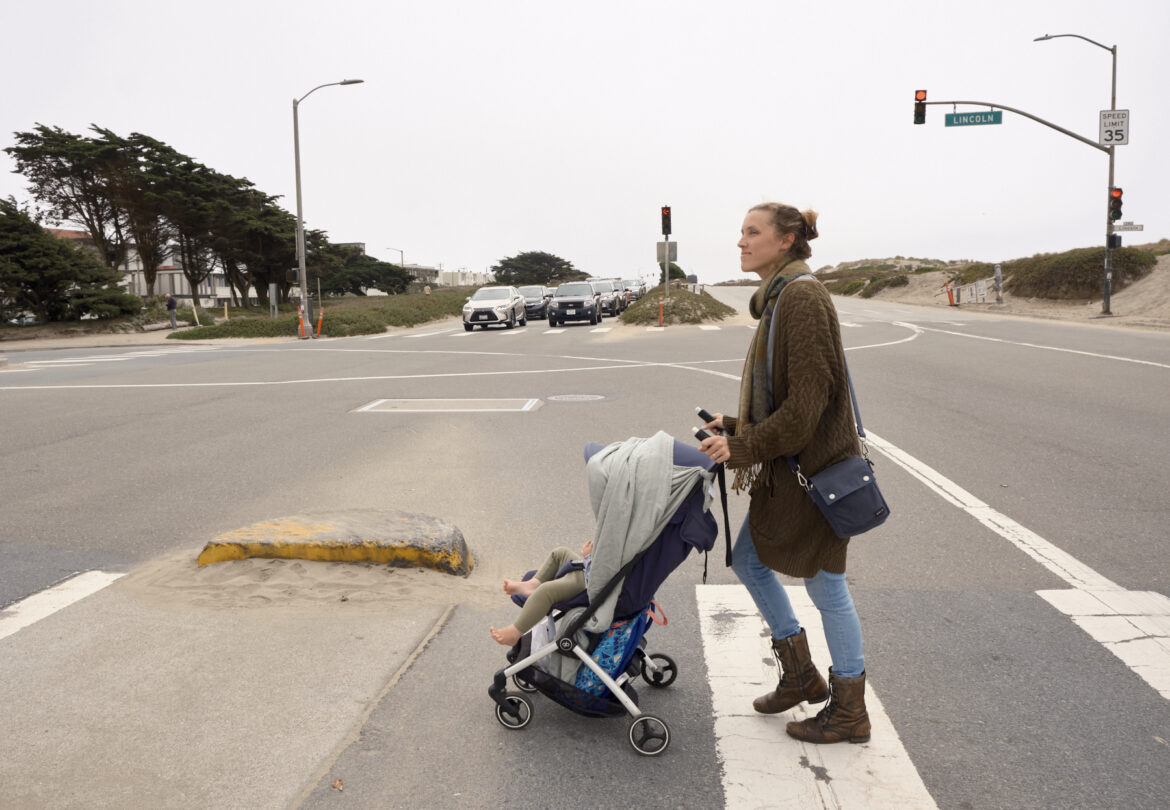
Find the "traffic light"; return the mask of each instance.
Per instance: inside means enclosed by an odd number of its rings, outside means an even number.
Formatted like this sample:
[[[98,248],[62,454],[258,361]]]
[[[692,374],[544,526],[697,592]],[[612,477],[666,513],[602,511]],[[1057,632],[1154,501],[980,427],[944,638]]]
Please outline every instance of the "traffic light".
[[[670,206],[664,206],[661,208],[662,226],[662,232],[664,236],[669,236],[671,233],[671,210]]]
[[[1110,189],[1109,209],[1110,220],[1115,221],[1121,219],[1122,215],[1123,189],[1119,187],[1114,187]]]
[[[914,124],[918,125],[925,123],[927,90],[915,90],[914,120]]]
[[[1118,233],[1108,234],[1108,249],[1119,249],[1122,245],[1122,239],[1121,234]]]

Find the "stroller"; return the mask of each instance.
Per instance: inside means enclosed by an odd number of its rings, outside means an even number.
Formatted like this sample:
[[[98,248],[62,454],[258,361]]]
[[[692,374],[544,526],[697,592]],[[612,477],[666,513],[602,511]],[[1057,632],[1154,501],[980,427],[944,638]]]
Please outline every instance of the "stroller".
[[[598,526],[587,589],[556,606],[507,653],[508,666],[496,672],[488,692],[495,704],[496,719],[508,729],[524,729],[533,717],[533,705],[526,693],[538,692],[575,713],[590,717],[630,716],[629,741],[638,753],[652,757],[665,751],[671,738],[667,724],[657,717],[641,712],[631,680],[639,675],[653,688],[667,687],[677,678],[677,665],[668,655],[647,652],[645,633],[657,619],[654,600],[656,590],[693,549],[707,553],[713,546],[719,530],[709,510],[712,461],[704,454],[660,432],[649,439],[633,439],[604,446],[591,442],[585,449],[591,496]],[[648,502],[658,504],[658,513],[650,519]],[[519,692],[505,691],[510,676]],[[513,600],[522,605],[526,596],[514,595]],[[556,574],[562,577],[572,563]]]

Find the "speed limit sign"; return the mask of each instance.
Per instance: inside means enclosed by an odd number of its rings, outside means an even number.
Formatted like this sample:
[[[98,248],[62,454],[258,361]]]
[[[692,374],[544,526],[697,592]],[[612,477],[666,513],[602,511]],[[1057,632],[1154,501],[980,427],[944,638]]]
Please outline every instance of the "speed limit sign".
[[[1124,145],[1128,143],[1129,110],[1101,110],[1100,117],[1099,142],[1101,146]]]

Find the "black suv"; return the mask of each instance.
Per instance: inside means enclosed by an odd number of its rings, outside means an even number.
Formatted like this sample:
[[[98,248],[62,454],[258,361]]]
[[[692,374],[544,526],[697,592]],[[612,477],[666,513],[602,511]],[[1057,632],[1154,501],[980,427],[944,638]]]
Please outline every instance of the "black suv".
[[[556,326],[570,320],[586,320],[593,324],[599,323],[602,317],[600,295],[590,282],[566,282],[557,288],[548,306],[548,318],[551,326]]]

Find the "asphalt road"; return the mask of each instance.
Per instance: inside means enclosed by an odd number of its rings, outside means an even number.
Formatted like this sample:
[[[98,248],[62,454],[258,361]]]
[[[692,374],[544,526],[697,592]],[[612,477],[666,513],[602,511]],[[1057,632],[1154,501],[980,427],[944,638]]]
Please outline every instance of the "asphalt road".
[[[588,721],[544,701],[529,729],[509,733],[495,722],[486,689],[504,658],[485,630],[509,614],[497,583],[537,564],[549,547],[589,538],[592,524],[581,458],[582,445],[666,432],[685,439],[696,407],[733,411],[750,326],[548,330],[547,324],[469,334],[455,323],[385,337],[290,343],[21,352],[1,376],[0,606],[15,603],[81,570],[131,572],[121,581],[0,641],[1,715],[12,719],[0,742],[0,806],[156,807],[478,807],[720,807],[737,763],[721,760],[695,602],[702,564],[688,560],[659,592],[672,624],[654,631],[681,670],[675,687],[644,693],[644,706],[671,720],[672,748],[654,761],[636,756],[625,741],[625,720]],[[1157,691],[1170,675],[1142,673],[1042,593],[1089,592],[1107,582],[1127,592],[1170,596],[1166,548],[1170,477],[1163,423],[1170,383],[1170,336],[839,299],[844,340],[892,519],[851,545],[850,581],[863,623],[870,680],[937,807],[1163,807],[1170,792],[1170,694]],[[181,559],[218,533],[286,514],[358,508],[403,509],[441,517],[462,529],[478,563],[471,578],[350,616],[334,608],[213,609],[149,595],[137,575],[161,559]],[[378,399],[509,398],[541,402],[530,411],[388,413],[357,410]],[[735,582],[714,553],[709,583]],[[742,520],[746,498],[732,498],[732,526]],[[779,806],[784,797],[758,796],[759,806]]]

